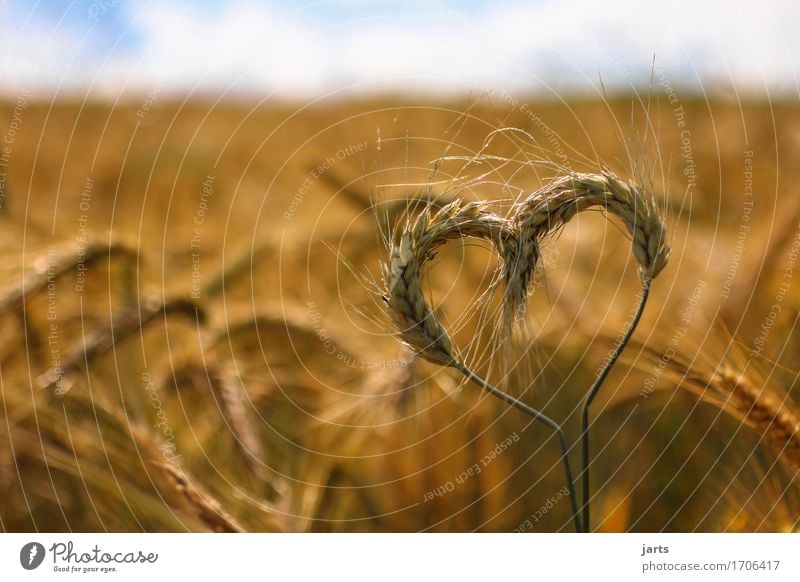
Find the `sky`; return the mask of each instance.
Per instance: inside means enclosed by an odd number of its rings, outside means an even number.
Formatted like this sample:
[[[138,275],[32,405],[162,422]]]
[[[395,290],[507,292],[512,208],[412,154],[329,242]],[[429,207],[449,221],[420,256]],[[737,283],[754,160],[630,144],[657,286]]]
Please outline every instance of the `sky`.
[[[0,0],[0,93],[26,91],[56,96],[86,94],[112,97],[126,92],[145,93],[155,89],[187,93],[255,94],[289,96],[344,95],[374,91],[437,92],[487,90],[511,92],[590,93],[601,90],[616,91],[647,87],[660,79],[687,90],[798,96],[797,62],[800,58],[800,3],[795,0],[726,0],[650,2],[639,0],[513,0],[509,2],[428,0],[393,2],[378,0],[256,1],[188,0]]]

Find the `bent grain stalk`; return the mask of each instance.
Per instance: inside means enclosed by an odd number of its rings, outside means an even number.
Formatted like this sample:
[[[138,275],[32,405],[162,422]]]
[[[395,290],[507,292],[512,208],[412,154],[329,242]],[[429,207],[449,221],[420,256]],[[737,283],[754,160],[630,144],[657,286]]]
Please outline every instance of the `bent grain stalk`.
[[[488,241],[495,245],[504,258],[509,250],[515,248],[513,231],[506,220],[490,212],[484,203],[467,203],[457,200],[436,211],[425,209],[413,222],[409,221],[396,240],[391,243],[389,264],[383,264],[384,296],[388,311],[402,341],[420,356],[436,364],[452,367],[494,396],[524,412],[555,431],[558,436],[565,476],[570,493],[574,524],[577,531],[581,530],[577,500],[563,431],[560,425],[545,415],[493,386],[470,370],[463,362],[445,330],[436,318],[422,291],[422,278],[424,265],[435,256],[437,250],[448,241],[465,237]]]
[[[509,333],[515,324],[515,319],[524,313],[527,290],[538,259],[540,241],[557,232],[581,211],[598,206],[621,219],[632,240],[632,252],[639,264],[642,287],[639,303],[629,326],[610,356],[605,361],[584,398],[581,414],[582,430],[582,522],[585,532],[590,530],[590,468],[589,408],[636,328],[644,310],[652,281],[664,268],[668,260],[670,249],[666,241],[666,227],[661,217],[654,197],[635,185],[624,181],[608,171],[598,174],[575,173],[556,179],[517,205],[514,215],[514,229],[517,233],[516,247],[506,254],[505,267],[506,297],[504,322]]]
[[[120,343],[146,327],[160,317],[165,318],[175,316],[183,317],[200,325],[205,324],[206,316],[202,307],[189,299],[180,297],[163,301],[156,298],[131,308],[109,323],[109,328],[97,328],[87,335],[81,348],[66,356],[60,367],[52,367],[37,378],[38,388],[47,389],[62,385],[65,379],[88,365],[98,357],[113,349]],[[71,382],[67,381],[65,387],[58,390],[59,395],[70,388]]]

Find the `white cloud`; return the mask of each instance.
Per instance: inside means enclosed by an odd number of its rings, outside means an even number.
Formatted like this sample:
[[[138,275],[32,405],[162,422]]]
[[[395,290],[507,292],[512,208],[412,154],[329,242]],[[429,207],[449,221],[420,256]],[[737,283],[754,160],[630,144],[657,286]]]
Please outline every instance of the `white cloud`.
[[[724,2],[676,1],[656,5],[635,0],[570,0],[491,7],[472,14],[448,9],[429,9],[419,1],[400,11],[387,4],[382,15],[349,22],[332,22],[299,10],[285,18],[274,8],[241,3],[225,5],[216,13],[188,10],[170,2],[144,5],[130,4],[131,33],[142,39],[134,51],[120,50],[67,71],[70,59],[81,56],[82,31],[65,27],[51,31],[38,24],[15,34],[13,22],[0,23],[0,79],[6,87],[28,83],[53,87],[62,79],[80,90],[92,81],[96,90],[117,91],[122,87],[144,90],[157,83],[168,89],[241,90],[313,94],[355,85],[374,88],[445,89],[486,85],[513,90],[550,88],[596,90],[599,71],[607,87],[644,86],[649,80],[653,55],[676,85],[733,87],[745,91],[780,90],[798,92],[793,55],[800,55],[800,37],[793,29],[800,20],[800,6],[790,0],[777,0],[756,5],[746,0]],[[347,5],[350,12],[367,3],[352,1]]]

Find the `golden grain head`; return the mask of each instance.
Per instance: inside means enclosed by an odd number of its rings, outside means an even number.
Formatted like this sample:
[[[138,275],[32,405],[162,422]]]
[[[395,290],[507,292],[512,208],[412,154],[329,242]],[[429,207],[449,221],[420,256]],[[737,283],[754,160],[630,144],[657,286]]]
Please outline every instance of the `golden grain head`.
[[[632,251],[639,265],[642,280],[647,284],[661,273],[668,261],[670,249],[666,239],[667,230],[653,196],[634,184],[623,181],[612,173],[607,171],[600,174],[587,174],[575,173],[555,179],[515,206],[511,226],[516,234],[516,249],[506,253],[504,280],[508,286],[508,312],[518,314],[524,307],[526,291],[538,259],[540,246],[543,240],[557,233],[579,212],[598,206],[615,215],[622,221],[632,240]]]
[[[472,238],[489,241],[498,246],[507,223],[504,219],[490,212],[484,203],[456,200],[439,209],[427,208],[413,220],[409,220],[389,249],[389,263],[382,266],[385,289],[384,296],[390,316],[401,340],[416,353],[432,362],[448,366],[456,364],[458,360],[448,334],[436,318],[422,291],[422,278],[425,265],[435,256],[437,249],[449,241],[462,238]]]
[[[644,278],[653,279],[666,267],[670,250],[666,238],[667,230],[653,196],[634,184],[626,182],[608,171],[601,174],[573,174],[556,179],[517,205],[515,216],[515,226],[522,232],[532,231],[536,239],[541,240],[552,232],[556,232],[581,211],[598,206],[620,218],[632,238],[633,253],[640,265]]]

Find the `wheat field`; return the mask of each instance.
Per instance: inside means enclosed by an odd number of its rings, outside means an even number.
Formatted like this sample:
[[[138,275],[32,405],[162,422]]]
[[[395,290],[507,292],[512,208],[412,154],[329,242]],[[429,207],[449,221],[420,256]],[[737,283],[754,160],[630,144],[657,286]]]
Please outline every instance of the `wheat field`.
[[[279,103],[152,94],[119,102],[39,101],[23,93],[0,104],[0,238],[0,335],[4,349],[0,358],[0,526],[5,531],[574,531],[556,433],[479,388],[460,371],[463,367],[558,422],[580,484],[581,401],[634,315],[645,269],[652,282],[642,320],[592,405],[591,526],[592,531],[796,531],[800,525],[800,417],[797,381],[800,344],[800,179],[800,110],[795,103],[680,98],[653,93],[642,97],[549,101],[533,96],[485,95],[433,100],[392,97]],[[498,239],[494,224],[536,225],[514,216],[527,197],[573,171],[591,176],[605,171],[641,187],[653,205],[554,215],[521,272],[502,274],[520,249]],[[419,221],[419,232],[446,208],[494,217],[474,231],[464,221],[420,254],[425,264],[402,284],[420,300],[406,304],[392,274],[406,251],[392,245]],[[633,227],[652,210],[651,241]],[[419,337],[418,318],[438,325]]]

